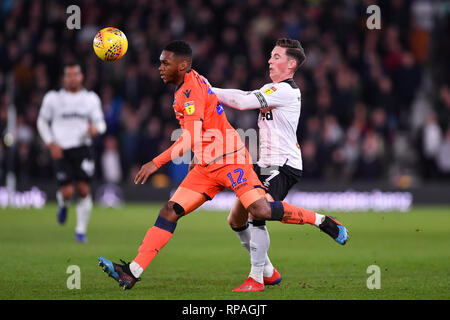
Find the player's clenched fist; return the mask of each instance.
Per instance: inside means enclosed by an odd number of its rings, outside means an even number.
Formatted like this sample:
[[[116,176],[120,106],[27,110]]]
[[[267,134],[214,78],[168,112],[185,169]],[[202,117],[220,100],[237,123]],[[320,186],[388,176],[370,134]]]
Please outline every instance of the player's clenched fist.
[[[50,152],[53,159],[58,160],[62,158],[63,157],[63,153],[61,147],[60,147],[53,142],[49,144],[49,146]]]
[[[139,171],[136,175],[134,182],[136,184],[140,183],[143,184],[147,181],[148,177],[158,170],[158,167],[153,163],[155,162],[151,161],[143,165]]]

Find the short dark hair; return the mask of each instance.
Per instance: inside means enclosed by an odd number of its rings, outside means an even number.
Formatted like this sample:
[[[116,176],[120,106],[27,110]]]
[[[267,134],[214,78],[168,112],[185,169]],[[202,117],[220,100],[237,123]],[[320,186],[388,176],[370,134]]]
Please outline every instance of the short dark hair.
[[[65,63],[64,63],[62,71],[63,71],[64,74],[66,69],[66,68],[71,67],[79,66],[77,67],[79,67],[81,72],[83,73],[83,69],[81,63],[77,61],[69,61]]]
[[[186,42],[182,40],[174,40],[166,45],[164,49],[166,51],[174,52],[175,56],[180,56],[186,58],[190,61],[192,61],[192,50],[189,44]]]
[[[306,56],[303,48],[298,40],[286,38],[281,38],[276,41],[276,46],[286,48],[286,55],[296,60],[297,64],[295,71],[297,71],[304,62],[306,58]]]

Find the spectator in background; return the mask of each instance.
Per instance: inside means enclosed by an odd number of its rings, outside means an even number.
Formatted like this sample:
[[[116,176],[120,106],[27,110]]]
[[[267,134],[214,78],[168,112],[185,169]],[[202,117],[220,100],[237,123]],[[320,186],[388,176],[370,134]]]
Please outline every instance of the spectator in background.
[[[383,176],[384,173],[382,160],[383,152],[383,146],[379,135],[372,130],[368,130],[364,136],[362,144],[362,152],[358,162],[356,174],[356,178],[363,180],[369,181],[373,181],[379,179]]]
[[[316,147],[318,145],[311,140],[307,139],[303,141],[301,148],[303,164],[304,170],[303,169],[302,180],[308,180],[313,181],[322,178],[322,170],[320,164],[316,161],[317,156],[317,152]]]
[[[339,123],[345,126],[348,126],[351,118],[352,110],[356,102],[357,94],[357,78],[353,72],[343,63],[338,66],[335,75],[335,85],[336,83],[335,91],[333,95],[334,105],[334,112],[337,116],[339,120]]]
[[[360,158],[361,149],[360,144],[360,133],[354,128],[352,128],[347,131],[345,138],[345,141],[340,151],[342,154],[344,164],[343,171],[343,178],[348,181],[352,180],[356,173],[359,158]]]
[[[442,180],[447,180],[450,176],[450,129],[447,129],[443,141],[439,147],[436,157],[437,168],[438,168]]]
[[[450,126],[450,85],[446,84],[441,86],[439,92],[439,101],[437,105],[436,110],[438,116],[438,120],[440,125],[445,128]]]
[[[101,163],[102,167],[103,179],[106,183],[113,184],[119,184],[122,180],[123,176],[122,171],[118,143],[115,137],[111,135],[107,135],[104,139],[104,150],[101,156]]]
[[[156,157],[159,153],[159,147],[163,139],[162,132],[162,124],[160,118],[156,117],[151,117],[148,121],[141,134],[140,139],[138,144],[140,147],[138,151],[138,162],[143,163],[147,162]]]
[[[17,119],[16,130],[16,140],[17,146],[16,150],[15,163],[16,178],[22,182],[29,183],[33,174],[31,171],[33,159],[30,157],[31,151],[31,143],[34,139],[34,135],[35,133],[29,125],[25,121],[24,117],[20,114]]]
[[[107,132],[116,135],[118,134],[119,127],[120,121],[120,116],[122,104],[122,99],[118,97],[114,97],[114,90],[112,86],[108,85],[102,87],[101,94],[102,108],[104,113],[105,119],[107,126]]]
[[[388,126],[386,113],[384,109],[379,107],[378,107],[371,112],[370,117],[370,125],[374,130],[382,139],[384,141],[388,144],[391,144],[392,137],[390,136],[390,132]]]
[[[424,178],[428,180],[437,177],[436,158],[440,148],[442,140],[442,132],[440,127],[437,121],[436,115],[433,111],[428,116],[427,121],[423,129],[422,142],[422,146]]]
[[[421,76],[422,72],[421,68],[417,66],[413,55],[409,52],[403,52],[400,58],[400,62],[393,76],[395,89],[398,97],[396,103],[400,109],[399,120],[403,128],[409,128],[409,110],[418,88],[421,83]]]
[[[186,39],[194,48],[195,68],[220,87],[239,87],[245,90],[261,86],[269,81],[264,62],[268,59],[259,52],[269,52],[273,41],[283,36],[297,38],[304,43],[308,57],[301,75],[295,79],[303,93],[303,108],[298,133],[299,144],[304,147],[304,140],[313,144],[311,164],[320,168],[334,158],[346,168],[354,168],[354,154],[361,154],[366,131],[372,127],[384,143],[386,154],[393,154],[393,141],[400,133],[409,146],[414,137],[410,125],[411,105],[421,84],[425,66],[432,72],[433,85],[431,89],[434,108],[441,128],[447,128],[450,121],[449,59],[450,37],[450,20],[444,6],[435,6],[433,1],[423,0],[378,1],[383,19],[382,30],[368,30],[362,22],[367,17],[366,9],[371,1],[324,1],[311,4],[307,1],[182,1],[128,1],[107,0],[100,2],[82,0],[78,2],[82,13],[82,28],[78,33],[66,28],[65,2],[36,0],[32,1],[9,1],[0,4],[0,92],[4,92],[6,75],[11,72],[15,78],[16,90],[15,101],[19,114],[28,118],[46,91],[57,87],[64,62],[79,57],[86,66],[86,87],[100,93],[109,133],[118,140],[125,182],[129,170],[138,165],[141,157],[134,148],[136,140],[145,139],[148,118],[160,118],[161,132],[169,131],[173,126],[173,116],[167,108],[160,108],[172,102],[171,96],[161,82],[157,66],[162,45],[172,39]],[[114,65],[103,63],[92,54],[92,38],[102,25],[114,25],[124,30],[131,44],[127,55]],[[24,142],[21,152],[29,151],[29,157],[39,159],[30,179],[51,179],[41,144],[35,139]],[[328,143],[321,134],[328,116],[334,116],[344,133],[334,155],[321,152],[323,145]],[[239,127],[250,127],[254,125],[228,110],[230,124]],[[427,175],[422,162],[417,162],[413,171],[424,177]],[[422,148],[411,148],[412,156],[422,155]],[[127,108],[139,112],[129,119]],[[354,171],[341,171],[342,178]],[[4,161],[4,151],[0,156],[0,163]],[[324,175],[321,179],[337,179]],[[32,121],[25,120],[33,130]]]
[[[122,157],[124,169],[125,176],[129,176],[131,168],[137,165],[137,158],[139,135],[140,123],[142,119],[139,118],[138,111],[134,110],[129,103],[125,102],[122,108],[121,118],[122,118],[120,138],[121,149],[123,157]]]

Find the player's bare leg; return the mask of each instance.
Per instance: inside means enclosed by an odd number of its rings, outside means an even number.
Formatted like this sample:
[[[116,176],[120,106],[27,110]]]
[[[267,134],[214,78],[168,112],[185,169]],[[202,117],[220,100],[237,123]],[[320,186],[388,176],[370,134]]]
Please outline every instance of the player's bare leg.
[[[70,201],[74,194],[75,190],[73,185],[71,184],[61,185],[60,187],[56,194],[56,197],[58,205],[57,219],[60,224],[64,224],[67,218],[68,206]]]
[[[233,204],[227,219],[228,223],[233,230],[247,225],[248,219],[248,213],[238,198],[236,198]],[[243,242],[243,246],[245,247],[245,245]],[[248,250],[247,246],[246,249]]]
[[[168,242],[171,238],[176,227],[178,220],[185,215],[201,206],[206,200],[205,195],[185,188],[179,187],[171,199],[161,209],[158,217],[153,227],[148,230],[138,250],[138,254],[131,263],[116,264],[105,258],[99,256],[99,264],[108,275],[114,278],[124,290],[132,288],[136,282],[140,280],[140,276],[159,252]]]
[[[79,242],[83,243],[87,242],[86,234],[87,232],[87,228],[93,206],[89,183],[83,181],[77,182],[77,189],[79,197],[76,207],[77,221],[75,232],[75,239]]]

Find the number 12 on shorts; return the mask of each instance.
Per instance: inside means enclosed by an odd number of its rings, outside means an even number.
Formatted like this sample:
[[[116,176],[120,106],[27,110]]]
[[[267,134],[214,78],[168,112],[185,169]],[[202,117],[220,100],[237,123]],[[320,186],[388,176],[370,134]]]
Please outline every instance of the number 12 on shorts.
[[[230,180],[232,184],[233,189],[234,188],[239,184],[243,183],[244,182],[248,180],[246,178],[242,178],[244,174],[244,171],[240,168],[238,168],[233,171],[235,173],[239,173],[237,180],[235,182],[230,171],[227,175]]]

